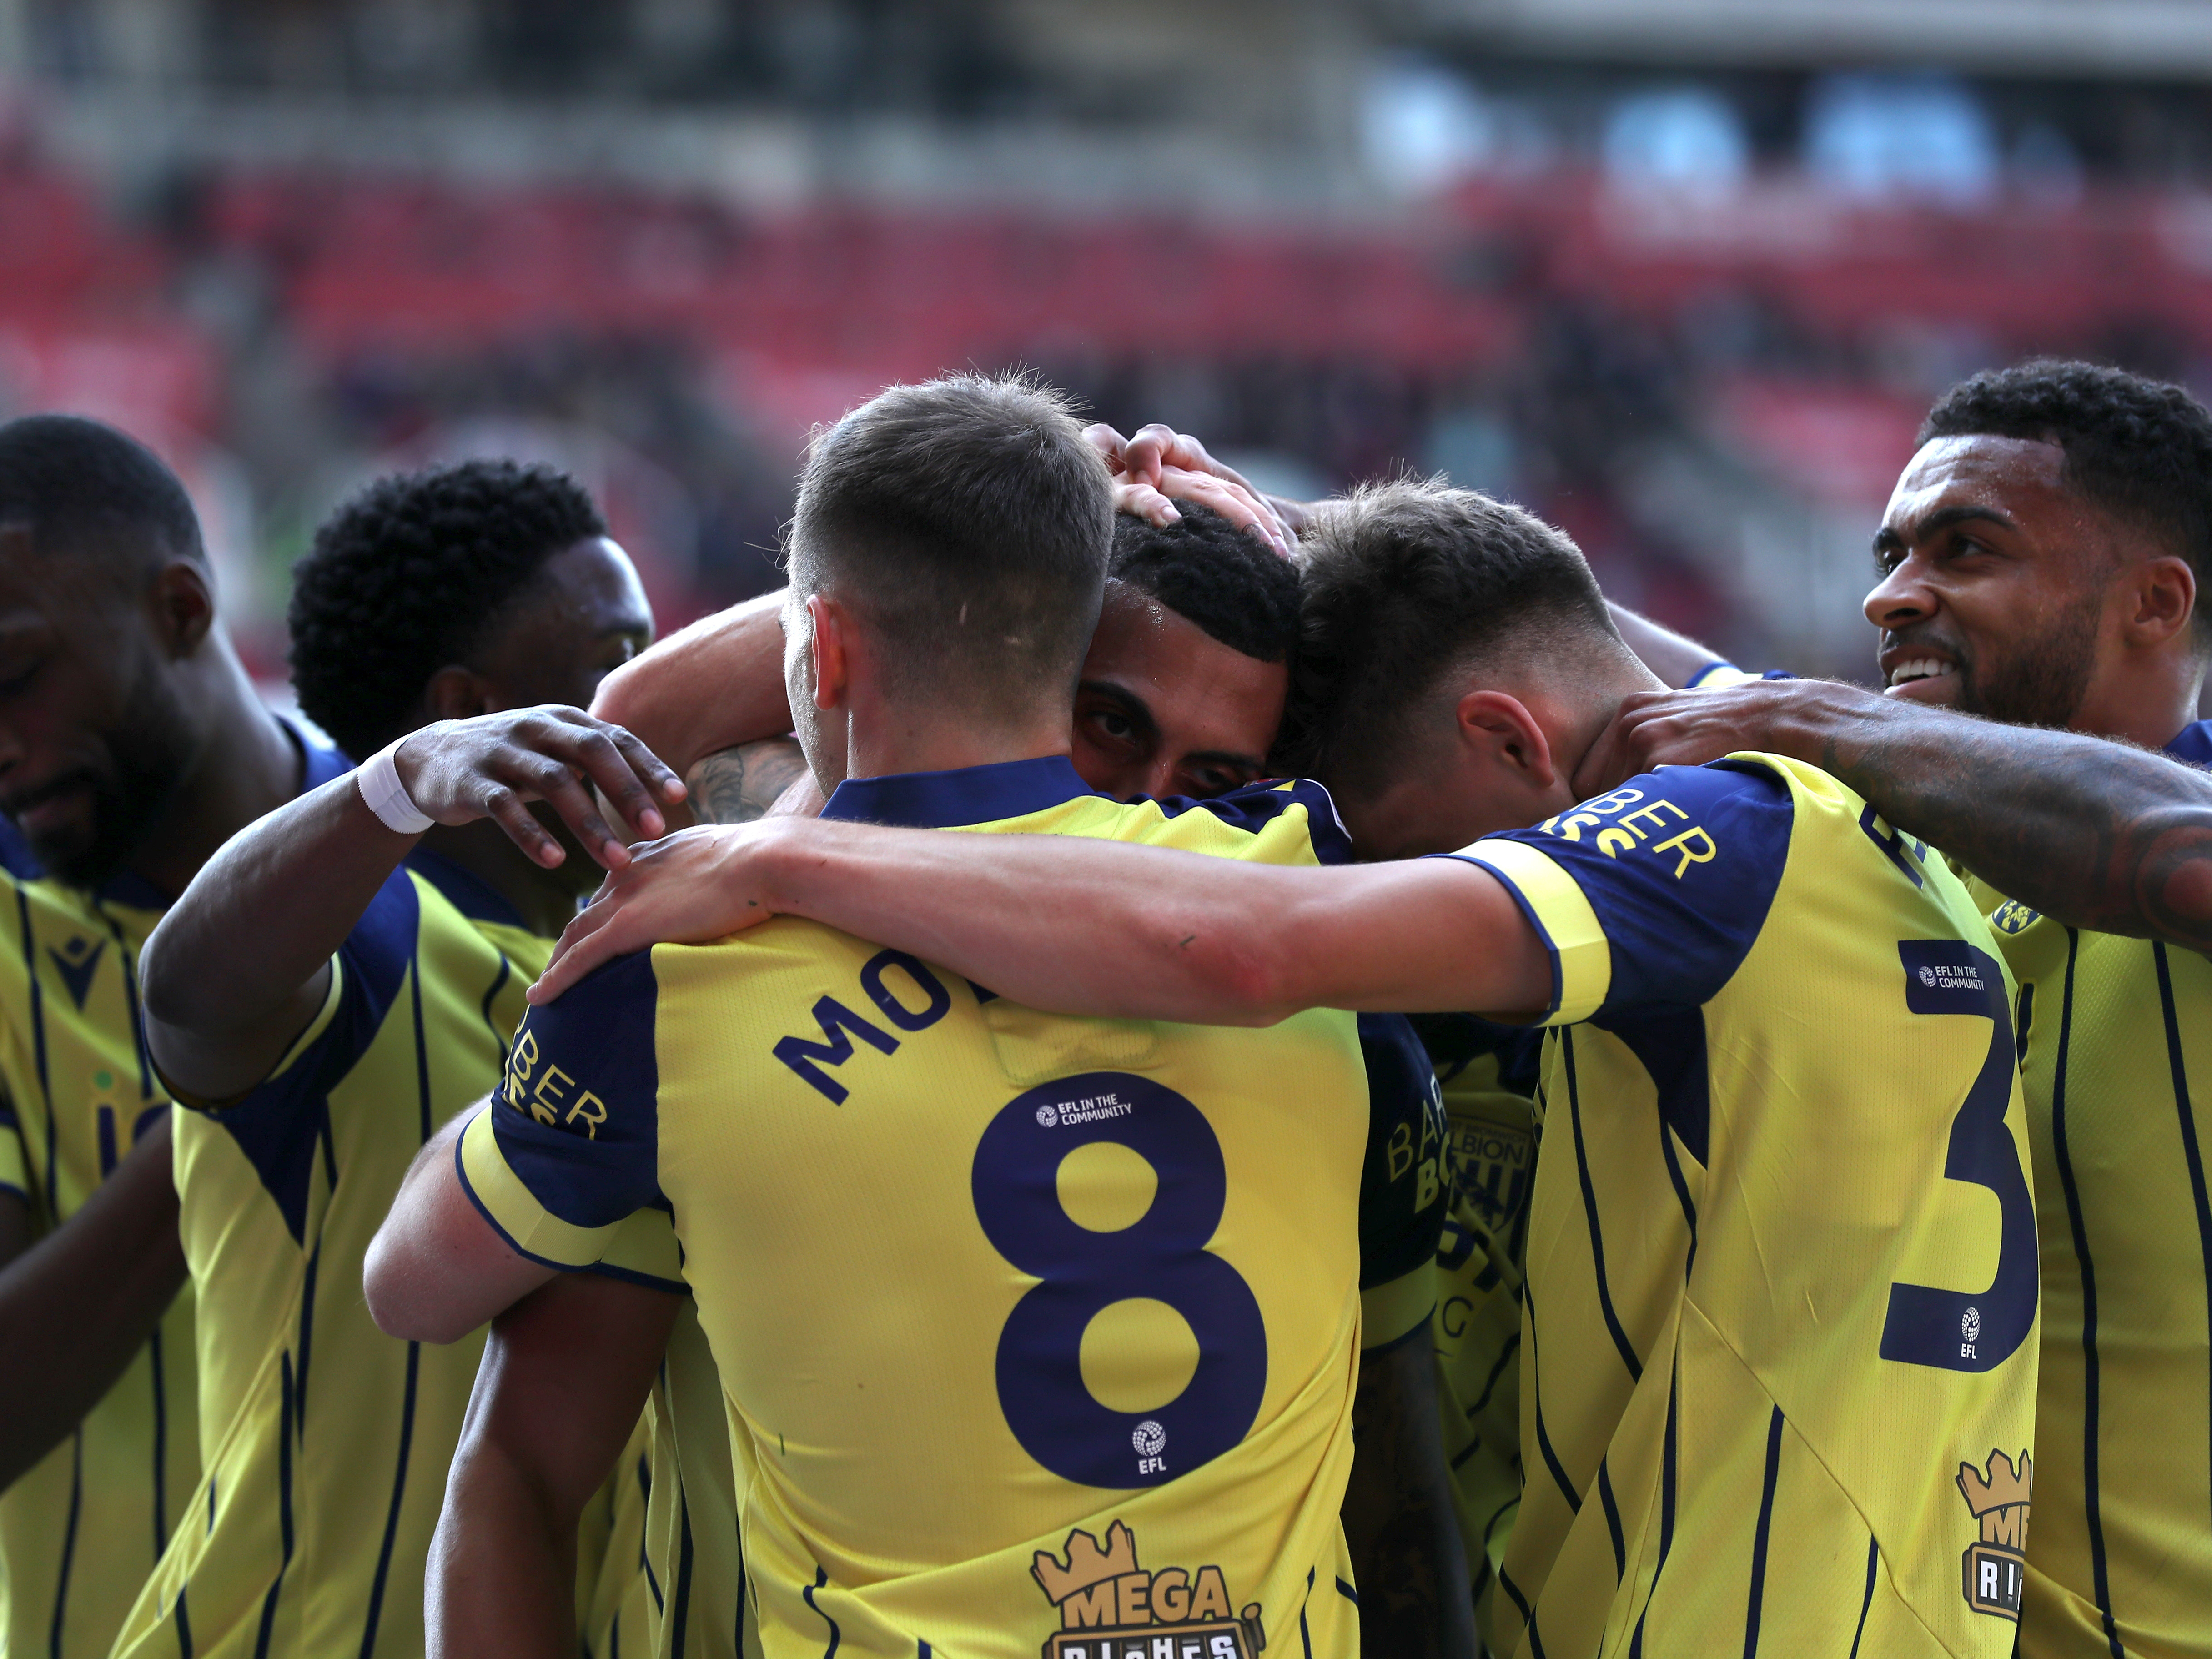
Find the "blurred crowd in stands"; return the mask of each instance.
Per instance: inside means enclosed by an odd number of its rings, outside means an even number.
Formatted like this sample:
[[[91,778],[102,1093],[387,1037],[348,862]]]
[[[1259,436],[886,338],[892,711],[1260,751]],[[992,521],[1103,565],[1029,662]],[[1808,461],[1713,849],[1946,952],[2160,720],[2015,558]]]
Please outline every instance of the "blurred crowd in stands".
[[[2212,331],[2212,196],[2068,173],[2057,150],[1998,175],[1905,192],[1854,189],[1848,131],[1829,169],[1752,166],[1684,107],[1648,110],[1600,155],[1463,173],[1355,224],[863,205],[750,210],[684,193],[309,172],[189,172],[122,195],[52,163],[24,123],[0,147],[0,411],[70,408],[115,419],[161,447],[199,492],[257,669],[272,673],[288,569],[310,526],[352,483],[395,462],[489,451],[558,459],[586,481],[645,570],[665,627],[777,581],[774,552],[806,429],[890,380],[961,366],[1032,365],[1116,423],[1175,422],[1284,492],[1316,494],[1401,470],[1435,471],[1520,501],[1571,530],[1619,596],[1758,661],[1867,674],[1834,604],[1863,586],[1865,537],[1931,394],[1966,371],[2038,349],[2087,355],[2201,384]]]

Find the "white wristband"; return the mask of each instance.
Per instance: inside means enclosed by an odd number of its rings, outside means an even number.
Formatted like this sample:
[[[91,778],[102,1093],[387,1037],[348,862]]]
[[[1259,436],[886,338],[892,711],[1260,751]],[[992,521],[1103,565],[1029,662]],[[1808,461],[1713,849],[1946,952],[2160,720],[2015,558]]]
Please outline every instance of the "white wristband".
[[[366,805],[387,828],[398,834],[415,836],[428,830],[435,821],[417,810],[396,770],[394,754],[404,737],[386,746],[357,769],[355,775],[359,791]]]

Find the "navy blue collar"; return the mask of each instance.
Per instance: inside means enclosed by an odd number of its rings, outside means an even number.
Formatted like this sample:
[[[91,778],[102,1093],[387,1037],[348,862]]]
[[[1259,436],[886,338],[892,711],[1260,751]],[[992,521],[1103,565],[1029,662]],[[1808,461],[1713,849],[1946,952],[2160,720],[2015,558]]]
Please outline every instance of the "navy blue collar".
[[[2164,752],[2172,757],[2200,767],[2212,767],[2212,721],[2199,720],[2186,726],[2165,747]]]
[[[461,915],[474,921],[512,927],[526,932],[532,931],[520,915],[505,897],[480,877],[445,857],[419,845],[403,860],[404,865],[429,882]]]
[[[915,828],[952,828],[997,822],[1028,815],[1094,793],[1064,755],[940,771],[888,775],[841,782],[819,816],[826,818]]]

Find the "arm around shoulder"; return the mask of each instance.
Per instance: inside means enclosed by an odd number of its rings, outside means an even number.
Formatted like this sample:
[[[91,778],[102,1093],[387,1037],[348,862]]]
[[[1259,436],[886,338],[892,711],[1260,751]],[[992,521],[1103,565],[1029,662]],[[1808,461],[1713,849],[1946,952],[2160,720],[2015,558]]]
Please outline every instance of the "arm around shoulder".
[[[458,1340],[550,1279],[558,1269],[523,1255],[484,1217],[460,1176],[458,1163],[460,1138],[481,1113],[490,1110],[489,1103],[446,1125],[418,1153],[386,1218],[369,1246],[364,1266],[363,1290],[372,1317],[386,1335],[441,1344]]]

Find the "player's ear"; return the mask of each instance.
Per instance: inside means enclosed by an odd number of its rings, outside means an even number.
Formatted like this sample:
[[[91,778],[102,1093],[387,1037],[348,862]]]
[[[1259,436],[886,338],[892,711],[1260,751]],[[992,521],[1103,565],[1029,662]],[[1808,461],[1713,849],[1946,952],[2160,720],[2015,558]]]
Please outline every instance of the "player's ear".
[[[2130,585],[2134,606],[2126,629],[2133,641],[2144,645],[2158,645],[2191,628],[2197,596],[2195,573],[2186,559],[2168,556],[2147,560],[2136,569]]]
[[[496,711],[501,707],[490,682],[468,667],[452,664],[435,672],[426,684],[423,704],[431,720],[466,719]]]
[[[187,656],[203,642],[213,628],[216,618],[215,601],[207,570],[191,561],[176,558],[162,565],[155,575],[152,594],[158,627],[173,656]]]
[[[813,670],[813,701],[816,707],[826,711],[841,707],[845,699],[850,672],[851,619],[848,613],[835,601],[818,592],[810,595],[805,604]]]
[[[1523,703],[1506,693],[1475,689],[1462,696],[1454,709],[1458,741],[1486,753],[1492,763],[1515,775],[1532,792],[1547,792],[1559,779],[1547,738],[1541,725]]]

